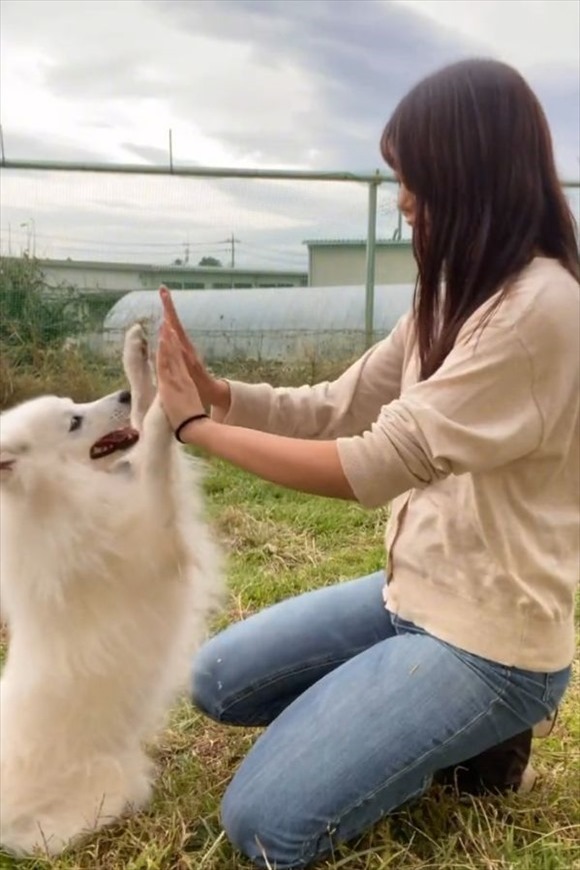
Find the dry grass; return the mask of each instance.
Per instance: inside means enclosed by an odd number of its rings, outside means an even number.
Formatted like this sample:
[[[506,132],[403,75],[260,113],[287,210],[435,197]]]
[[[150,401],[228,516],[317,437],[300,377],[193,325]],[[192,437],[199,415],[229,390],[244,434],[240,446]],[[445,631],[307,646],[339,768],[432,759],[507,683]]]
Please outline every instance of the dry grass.
[[[17,353],[10,349],[0,346],[0,408],[4,409],[33,397],[44,394],[53,394],[62,395],[64,384],[68,396],[76,401],[90,401],[119,386],[120,377],[119,368],[117,364],[107,366],[101,361],[89,356],[78,349],[63,350],[51,348],[37,349],[32,352],[32,365],[19,363]]]
[[[359,842],[340,849],[332,859],[319,863],[318,870],[509,870],[580,870],[580,687],[578,671],[553,736],[535,743],[535,764],[541,776],[531,795],[504,799],[460,800],[436,791],[384,822]],[[376,570],[383,560],[382,530],[385,517],[348,505],[284,492],[216,462],[208,475],[207,490],[212,514],[230,549],[230,599],[228,612],[215,627],[267,605],[302,590]],[[249,865],[233,851],[221,833],[218,811],[221,796],[236,767],[255,739],[256,731],[227,729],[206,721],[185,702],[177,708],[154,750],[159,773],[154,801],[149,810],[92,838],[81,848],[53,861],[42,859],[19,862],[0,854],[0,868],[23,870],[249,870]],[[106,373],[97,385],[91,384],[90,396],[111,380]],[[83,385],[77,378],[70,391],[74,395]],[[43,391],[48,375],[41,390],[36,377],[32,385],[33,392]]]
[[[68,396],[79,401],[88,401],[116,388],[122,379],[121,369],[117,362],[103,359],[75,346],[65,349],[55,347],[37,348],[26,346],[26,363],[22,363],[21,347],[0,346],[0,408],[4,409],[25,400],[41,394],[52,393],[61,394],[65,383]],[[250,383],[260,381],[278,385],[297,385],[334,378],[347,367],[350,361],[328,363],[316,358],[306,359],[296,363],[268,362],[244,359],[214,364],[213,370],[216,375],[245,381]]]

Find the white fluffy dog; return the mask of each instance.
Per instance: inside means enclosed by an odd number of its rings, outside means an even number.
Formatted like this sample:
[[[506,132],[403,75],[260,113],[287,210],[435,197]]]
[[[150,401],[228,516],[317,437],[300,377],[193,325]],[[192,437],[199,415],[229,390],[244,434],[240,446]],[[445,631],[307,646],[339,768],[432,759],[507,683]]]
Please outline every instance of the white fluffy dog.
[[[190,657],[203,636],[209,612],[219,603],[223,587],[220,553],[205,522],[198,471],[176,442],[155,394],[144,333],[135,325],[125,337],[124,366],[132,389],[83,406],[57,397],[40,397],[5,412],[0,419],[1,612],[9,627],[9,652],[0,683],[0,843],[7,850],[23,854],[38,849],[54,855],[80,837],[147,803],[152,770],[143,746],[159,727],[165,713],[187,681]]]

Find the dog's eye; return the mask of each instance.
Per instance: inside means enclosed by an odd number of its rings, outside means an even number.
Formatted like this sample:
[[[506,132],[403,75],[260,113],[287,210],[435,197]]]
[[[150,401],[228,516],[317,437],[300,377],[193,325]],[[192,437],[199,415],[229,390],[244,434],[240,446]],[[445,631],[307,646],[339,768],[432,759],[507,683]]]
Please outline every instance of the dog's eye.
[[[78,415],[74,415],[71,419],[69,429],[69,433],[77,430],[81,428],[83,417]]]

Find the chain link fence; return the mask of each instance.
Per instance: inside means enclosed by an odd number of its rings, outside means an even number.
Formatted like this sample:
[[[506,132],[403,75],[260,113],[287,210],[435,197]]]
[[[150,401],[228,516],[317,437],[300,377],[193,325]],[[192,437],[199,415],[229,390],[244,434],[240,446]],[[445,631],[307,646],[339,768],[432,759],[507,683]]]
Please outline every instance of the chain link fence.
[[[378,173],[368,175],[137,166],[86,166],[3,160],[0,234],[0,347],[3,402],[14,393],[14,371],[23,372],[47,387],[40,374],[49,359],[56,369],[65,365],[84,366],[99,374],[118,373],[119,341],[125,324],[114,317],[122,298],[152,295],[162,282],[184,297],[204,293],[205,307],[197,304],[190,330],[202,349],[209,349],[213,368],[243,366],[245,375],[275,377],[271,363],[287,371],[287,362],[309,377],[319,377],[330,360],[349,359],[390,327],[390,318],[400,315],[402,283],[408,292],[413,282],[409,232],[397,209],[397,187],[392,179]],[[578,182],[564,185],[574,213],[579,214]],[[327,269],[326,287],[308,288],[312,277]],[[382,261],[388,259],[386,287]],[[220,295],[221,310],[210,305]],[[292,315],[301,309],[300,323]]]
[[[254,327],[262,331],[258,347],[288,347],[290,355],[301,355],[303,346],[276,334],[287,332],[285,319],[268,318],[269,300],[274,292],[291,306],[294,289],[311,284],[311,245],[321,240],[353,254],[348,280],[339,268],[334,282],[360,288],[358,311],[342,311],[340,294],[333,305],[334,321],[331,325],[314,310],[308,324],[310,353],[316,353],[317,331],[343,334],[342,346],[354,353],[373,331],[375,239],[402,242],[403,226],[396,205],[397,189],[391,178],[377,175],[272,171],[156,168],[145,166],[78,166],[5,160],[2,164],[2,216],[0,238],[4,339],[26,356],[32,346],[80,345],[98,353],[118,345],[106,329],[107,317],[117,302],[131,292],[156,290],[161,283],[176,291],[233,290],[224,303],[228,314],[227,341],[215,344],[215,324],[195,323],[196,338],[215,357],[214,347],[229,347],[226,356],[249,357],[256,354],[256,335],[242,335],[235,312],[242,291],[271,291],[270,295],[256,294]],[[212,340],[205,343],[205,332],[212,332]]]

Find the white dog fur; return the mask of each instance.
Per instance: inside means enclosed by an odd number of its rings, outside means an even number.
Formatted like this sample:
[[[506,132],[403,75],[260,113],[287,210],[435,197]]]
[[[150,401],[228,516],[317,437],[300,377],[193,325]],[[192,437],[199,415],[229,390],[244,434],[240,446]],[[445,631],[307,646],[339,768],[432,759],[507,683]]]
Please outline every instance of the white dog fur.
[[[204,518],[199,471],[175,441],[155,393],[144,333],[137,325],[127,333],[123,361],[133,395],[115,393],[91,404],[76,405],[69,399],[41,397],[4,412],[0,419],[0,543],[1,613],[9,628],[9,652],[0,683],[0,841],[5,849],[21,855],[36,850],[55,855],[86,834],[147,803],[153,772],[143,744],[156,734],[171,704],[187,683],[191,655],[203,638],[209,613],[219,604],[223,588],[221,555]],[[110,431],[129,425],[129,415],[141,438],[128,452],[100,459],[89,459],[90,446]]]

